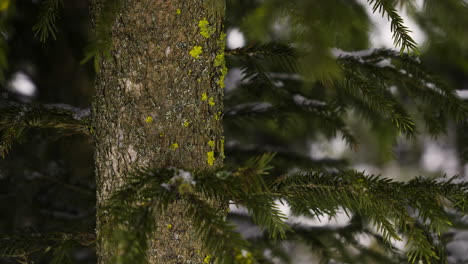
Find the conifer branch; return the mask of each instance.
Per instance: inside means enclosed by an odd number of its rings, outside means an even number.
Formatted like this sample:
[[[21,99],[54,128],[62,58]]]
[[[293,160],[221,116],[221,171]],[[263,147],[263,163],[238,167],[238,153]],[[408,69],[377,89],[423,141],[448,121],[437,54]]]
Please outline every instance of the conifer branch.
[[[263,153],[277,153],[271,163],[275,170],[289,171],[291,163],[296,167],[304,169],[336,169],[343,168],[348,165],[347,161],[343,159],[324,158],[318,159],[311,158],[307,155],[293,152],[275,146],[255,145],[248,148],[242,148],[238,146],[226,146],[225,149],[226,156],[229,157],[230,163],[234,161],[238,164],[242,164],[248,157],[259,156]]]
[[[415,41],[411,38],[412,37],[408,34],[412,32],[405,26],[404,27],[404,22],[394,7],[392,0],[367,0],[369,5],[373,5],[372,7],[374,14],[378,9],[378,12],[382,14],[382,18],[386,14],[388,19],[391,21],[391,32],[393,32],[393,38],[395,47],[400,47],[400,54],[402,54],[406,51],[408,52],[413,51],[418,53],[417,49],[417,45]]]
[[[226,122],[232,122],[240,124],[244,121],[259,120],[259,119],[270,120],[275,120],[279,127],[285,130],[288,130],[288,120],[292,121],[296,118],[306,120],[310,123],[320,124],[320,126],[316,126],[317,129],[323,132],[329,137],[335,136],[337,132],[341,132],[343,138],[353,147],[357,145],[357,141],[343,120],[340,110],[327,105],[317,105],[305,103],[299,103],[292,100],[288,101],[287,98],[283,98],[284,103],[273,107],[270,103],[260,102],[244,104],[235,106],[227,110],[224,116]]]
[[[57,28],[56,21],[60,18],[59,13],[61,8],[63,8],[63,0],[42,0],[40,6],[37,24],[34,25],[32,29],[36,38],[38,35],[41,42],[45,42],[51,36],[55,41],[57,32]]]
[[[206,201],[202,200],[195,195],[190,194],[183,199],[188,202],[186,212],[187,216],[191,218],[198,236],[200,237],[204,245],[204,248],[216,259],[217,263],[229,264],[234,263],[242,263],[237,261],[236,262],[236,257],[242,254],[242,250],[246,250],[250,245],[242,238],[240,234],[235,231],[235,226],[225,220],[223,216],[215,209],[210,206]]]
[[[438,233],[451,224],[444,210],[443,198],[450,201],[452,207],[462,212],[466,212],[468,200],[468,183],[456,184],[452,183],[453,179],[440,183],[433,180],[418,177],[405,183],[390,180],[372,175],[368,176],[354,171],[343,171],[337,174],[318,172],[294,175],[283,179],[273,190],[278,192],[279,197],[285,199],[292,208],[293,212],[307,215],[306,211],[312,211],[317,217],[324,214],[334,216],[341,205],[352,213],[356,213],[371,220],[382,234],[386,241],[401,239],[397,232],[401,232],[409,238],[410,246],[407,256],[412,262],[423,259],[430,259],[437,256],[435,248],[414,221],[422,222],[429,232]],[[411,216],[411,210],[417,210],[418,216]]]
[[[458,98],[454,90],[443,84],[422,68],[417,58],[398,54],[391,50],[382,49],[353,52],[345,52],[334,49],[334,52],[345,74],[344,93],[349,96],[344,99],[351,103],[352,107],[359,110],[365,116],[377,121],[379,115],[391,120],[397,129],[409,136],[414,136],[416,124],[406,111],[399,96],[409,95],[418,107],[418,110],[424,119],[424,124],[433,136],[445,130],[447,120],[451,119],[460,122],[468,116],[468,106]],[[393,87],[394,91],[390,92],[389,88]]]
[[[53,263],[62,263],[60,262],[65,256],[63,250],[72,246],[80,245],[87,247],[92,246],[95,242],[95,235],[91,233],[77,232],[72,233],[58,232],[43,233],[33,232],[18,232],[16,233],[0,235],[0,257],[21,258],[25,258],[34,253],[42,252],[42,254],[46,254],[49,250],[54,250],[54,254]]]
[[[234,230],[234,226],[225,221],[223,214],[221,214],[205,201],[201,199],[194,193],[190,182],[186,181],[181,175],[188,172],[176,169],[160,169],[156,170],[142,169],[133,174],[129,179],[129,183],[111,198],[107,206],[110,213],[105,230],[106,234],[111,236],[111,242],[120,250],[114,259],[123,263],[133,263],[144,260],[147,247],[147,238],[155,228],[152,216],[156,216],[165,212],[168,205],[177,199],[183,199],[187,207],[185,212],[192,220],[197,233],[202,240],[207,250],[221,263],[234,263],[235,257],[248,246],[247,242]]]
[[[290,72],[294,73],[299,71],[299,66],[296,59],[298,53],[290,46],[278,43],[267,43],[269,44],[251,45],[241,48],[230,50],[226,50],[224,54],[232,56],[236,59],[240,59],[243,63],[242,64],[246,65],[250,64],[254,68],[260,68],[259,62],[263,65],[273,65],[277,71],[284,72]],[[259,73],[257,72],[253,70],[252,73]],[[248,66],[245,68],[248,69]]]
[[[223,201],[233,201],[237,204],[245,206],[252,216],[254,223],[267,230],[273,239],[280,237],[284,237],[285,233],[289,229],[288,225],[284,222],[285,217],[279,210],[275,200],[270,192],[267,184],[264,179],[268,172],[273,154],[265,154],[256,158],[248,160],[245,165],[232,172],[226,171],[218,171],[214,173],[197,175],[197,189],[207,197]]]
[[[89,110],[84,110],[64,105],[31,105],[11,103],[0,107],[0,156],[4,157],[12,147],[13,143],[19,139],[29,128],[52,128],[61,131],[62,135],[79,134],[89,135],[91,131],[89,123]]]
[[[275,178],[274,182],[267,183],[264,179],[270,169],[270,163],[273,156],[269,154],[250,160],[242,167],[235,169],[224,168],[216,170],[188,172],[176,169],[152,169],[148,168],[140,170],[130,180],[129,184],[110,200],[110,204],[112,219],[117,219],[119,223],[126,223],[122,233],[116,232],[115,227],[121,226],[110,220],[113,234],[119,234],[119,241],[128,241],[128,237],[144,242],[133,243],[126,252],[144,252],[146,235],[141,233],[152,229],[147,226],[141,227],[149,213],[163,213],[168,204],[176,199],[187,200],[187,213],[192,219],[205,245],[215,254],[225,254],[233,250],[248,249],[247,244],[234,233],[231,226],[224,221],[223,217],[199,197],[204,197],[223,203],[231,201],[246,207],[255,224],[265,228],[271,237],[284,239],[291,229],[285,222],[285,217],[278,209],[274,201],[281,200],[288,203],[293,213],[298,215],[321,216],[334,216],[342,207],[350,214],[354,214],[370,221],[382,235],[387,244],[393,239],[401,240],[401,234],[410,240],[407,256],[411,262],[437,258],[437,247],[426,234],[438,233],[451,224],[444,209],[447,205],[463,213],[468,212],[468,183],[453,183],[455,178],[440,182],[419,177],[407,182],[399,182],[350,170],[343,170],[331,173],[324,171],[286,175]],[[227,259],[220,258],[221,263],[232,263]],[[231,241],[227,245],[218,241]],[[129,242],[119,242],[127,246]],[[142,247],[136,251],[135,246]]]
[[[177,192],[171,192],[160,185],[166,179],[173,175],[175,171],[171,169],[164,169],[160,171],[159,177],[155,177],[154,173],[146,169],[141,169],[128,177],[127,185],[123,187],[110,198],[101,210],[103,213],[100,217],[106,221],[102,226],[101,235],[108,239],[107,243],[113,248],[118,249],[111,259],[117,263],[144,263],[148,246],[148,239],[157,227],[154,218],[165,212],[168,205],[176,199]],[[139,178],[144,175],[146,178]]]

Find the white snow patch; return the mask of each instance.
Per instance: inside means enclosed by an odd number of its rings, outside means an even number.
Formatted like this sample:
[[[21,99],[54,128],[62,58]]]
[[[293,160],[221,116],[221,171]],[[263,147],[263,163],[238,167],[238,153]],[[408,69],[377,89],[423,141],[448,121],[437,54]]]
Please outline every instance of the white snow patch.
[[[90,115],[91,114],[91,110],[88,108],[83,109],[66,104],[58,103],[60,104],[48,104],[44,105],[45,108],[50,109],[57,109],[73,112],[73,118],[76,120],[80,120]]]
[[[169,191],[170,191],[173,186],[182,183],[187,183],[193,186],[193,185],[197,184],[193,178],[192,174],[189,172],[181,169],[177,169],[175,173],[176,173],[168,182],[160,184],[160,186]]]
[[[172,184],[174,184],[180,181],[188,183],[192,185],[194,185],[196,184],[191,173],[184,170],[179,169],[177,174],[171,178],[169,182]]]
[[[347,216],[344,210],[340,209],[337,213],[335,217],[318,217],[314,218],[303,216],[298,216],[292,215],[290,207],[286,202],[279,202],[278,200],[277,205],[280,210],[287,218],[286,222],[291,225],[299,225],[309,227],[314,227],[329,226],[335,228],[345,226],[349,223],[350,217]]]
[[[238,85],[241,84],[244,75],[240,68],[236,67],[236,68],[229,69],[228,73],[225,79],[225,92],[227,93],[231,91],[236,88],[237,88]]]
[[[85,108],[87,109],[81,109],[73,114],[73,118],[77,120],[81,120],[86,117],[91,115],[91,109],[89,108]]]
[[[301,95],[297,94],[296,93],[293,97],[294,102],[299,105],[312,106],[325,106],[326,104],[325,102],[316,100],[309,99]]]
[[[392,95],[398,95],[398,90],[397,86],[392,85],[388,87],[389,90]]]
[[[250,109],[253,111],[262,112],[260,111],[265,111],[271,108],[272,106],[272,104],[271,103],[263,102],[254,102],[256,103],[251,103],[241,104],[229,109],[226,111],[226,115],[234,115],[240,111],[244,110],[245,109]]]
[[[342,137],[341,133],[337,133],[337,136],[329,140],[322,138],[322,140],[315,142],[309,144],[309,156],[314,159],[333,158],[340,158],[344,154],[347,149],[347,142]]]
[[[168,57],[170,55],[171,51],[171,47],[167,47],[165,51],[165,56]]]
[[[393,64],[392,64],[390,59],[384,59],[375,64],[378,67],[382,68],[387,67],[394,68]]]
[[[167,183],[163,183],[159,185],[168,191],[172,190],[171,189],[171,185]]]
[[[454,240],[447,244],[447,248],[450,253],[451,257],[455,260],[452,262],[461,261],[459,262],[468,260],[468,257],[466,253],[468,250],[468,232],[464,231],[465,232],[460,232],[454,236]]]
[[[464,99],[468,99],[468,90],[456,90],[456,93],[460,98]]]
[[[227,35],[227,46],[229,49],[233,49],[242,48],[245,44],[245,39],[244,34],[238,29],[240,28],[232,28],[228,30]]]
[[[30,77],[24,73],[20,71],[16,73],[15,73],[7,85],[10,90],[21,95],[25,96],[30,97],[35,95],[37,90],[36,86],[32,81]]]
[[[59,103],[57,104],[47,104],[46,103],[45,108],[50,109],[59,109],[68,111],[73,112],[77,112],[81,110],[82,109],[66,104]]]
[[[345,57],[352,57],[359,60],[361,63],[364,62],[362,58],[365,57],[369,56],[375,52],[377,50],[373,48],[365,50],[355,51],[350,52],[341,50],[341,49],[336,48],[332,48],[331,51],[332,55],[336,58]]]
[[[129,145],[127,152],[129,154],[130,160],[131,162],[135,162],[137,159],[138,154],[137,153],[132,145]]]
[[[457,156],[455,152],[452,148],[448,147],[444,147],[440,144],[433,141],[429,141],[425,144],[425,148],[421,160],[422,165],[427,171],[434,172],[441,171],[446,173],[450,175],[454,175],[458,173],[458,163]]]

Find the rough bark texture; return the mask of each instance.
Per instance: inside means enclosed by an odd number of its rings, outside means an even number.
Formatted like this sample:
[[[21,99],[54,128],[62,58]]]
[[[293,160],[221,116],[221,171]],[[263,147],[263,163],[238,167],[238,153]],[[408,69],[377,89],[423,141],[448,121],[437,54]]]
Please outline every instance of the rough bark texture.
[[[105,221],[100,214],[100,209],[113,192],[125,183],[125,175],[140,166],[193,168],[205,168],[222,164],[223,133],[221,119],[223,90],[220,86],[224,63],[219,61],[223,48],[222,41],[222,16],[220,10],[215,10],[211,1],[197,0],[123,0],[123,5],[112,28],[112,57],[102,62],[96,81],[97,91],[94,104],[95,154],[97,185],[98,215],[97,231],[98,239],[98,264],[109,263],[114,250],[105,246],[106,237],[100,236],[100,223]],[[184,205],[179,202],[170,206],[167,214],[158,219],[159,230],[150,244],[148,255],[149,263],[204,263],[200,242],[194,237],[190,221],[182,217]],[[95,0],[93,4],[95,16],[99,17],[101,1]],[[169,224],[173,226],[169,231],[165,226]]]

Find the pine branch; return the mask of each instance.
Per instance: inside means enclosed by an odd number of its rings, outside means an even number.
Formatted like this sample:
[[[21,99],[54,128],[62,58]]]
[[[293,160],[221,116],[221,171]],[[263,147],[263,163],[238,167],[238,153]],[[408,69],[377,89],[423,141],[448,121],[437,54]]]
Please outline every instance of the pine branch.
[[[317,103],[304,97],[296,94],[293,98],[282,97],[283,102],[279,105],[274,105],[264,102],[257,102],[238,105],[226,110],[224,117],[226,122],[232,122],[241,125],[243,121],[274,120],[282,130],[287,130],[290,128],[287,124],[296,119],[300,119],[304,123],[321,124],[312,126],[319,131],[324,133],[327,137],[334,137],[339,132],[349,145],[353,147],[357,146],[357,141],[341,116],[343,111],[332,104],[328,104],[321,102]],[[293,100],[299,98],[301,100]]]
[[[234,263],[243,263],[236,260],[243,254],[241,252],[250,246],[235,230],[235,226],[227,222],[224,218],[216,209],[211,207],[206,201],[200,199],[195,195],[190,194],[184,198],[188,203],[186,213],[187,216],[191,218],[198,235],[202,240],[205,248],[209,252],[216,258],[217,263],[229,264]]]
[[[131,244],[125,252],[145,252],[145,232],[150,229],[146,224],[142,227],[148,214],[162,213],[170,202],[180,198],[187,201],[187,213],[191,218],[207,248],[221,258],[220,263],[232,263],[233,257],[225,252],[240,254],[238,250],[251,249],[232,229],[225,221],[222,215],[199,197],[203,197],[222,203],[232,201],[247,208],[254,224],[264,228],[272,238],[284,239],[290,230],[275,202],[279,200],[289,203],[293,214],[315,216],[334,216],[341,207],[349,213],[369,220],[388,244],[392,239],[401,240],[401,234],[409,238],[409,248],[407,255],[411,262],[437,258],[437,247],[427,234],[439,233],[451,224],[444,210],[446,204],[463,213],[468,212],[468,183],[453,183],[454,178],[441,182],[419,177],[407,182],[399,182],[350,170],[343,170],[335,172],[317,172],[290,174],[277,177],[273,183],[267,183],[264,179],[270,169],[270,163],[273,156],[269,154],[248,161],[244,166],[234,169],[225,168],[214,170],[190,172],[176,169],[143,169],[137,172],[128,185],[110,200],[111,215],[117,222],[110,221],[109,231],[119,235],[118,241],[128,241],[129,237],[140,242]],[[121,248],[127,248],[128,242],[118,242]],[[138,257],[127,253],[118,257]],[[115,227],[124,230],[116,232]]]
[[[56,232],[45,233],[29,232],[17,232],[19,233],[6,234],[0,235],[0,256],[3,257],[22,258],[41,251],[45,254],[51,249],[53,248],[57,250],[56,254],[63,250],[71,245],[80,245],[88,247],[95,243],[95,238],[94,234],[90,233],[76,232],[72,233]],[[53,259],[56,261],[63,259],[65,253],[57,254]]]
[[[385,77],[380,73],[384,67],[379,66],[378,63],[388,59],[388,54],[379,54],[380,50],[367,52],[345,53],[341,52],[337,53],[335,49],[339,61],[344,73],[345,79],[339,87],[343,87],[342,94],[343,98],[349,102],[353,103],[355,108],[365,111],[364,116],[379,114],[391,120],[395,127],[402,133],[409,137],[413,137],[416,132],[416,126],[413,120],[396,98],[389,92]],[[381,55],[382,57],[375,56],[377,54]]]
[[[52,128],[60,131],[63,135],[76,134],[83,134],[87,135],[91,132],[88,117],[90,113],[89,110],[83,110],[65,105],[31,105],[10,103],[0,107],[0,156],[4,157],[12,147],[13,143],[23,136],[26,131],[31,128]]]
[[[293,48],[288,45],[277,43],[267,43],[269,44],[251,45],[241,48],[230,50],[225,50],[225,55],[232,56],[236,59],[240,59],[244,65],[251,65],[252,69],[257,68],[261,67],[261,65],[274,65],[276,71],[283,72],[298,72],[299,66],[296,60],[297,52]],[[255,73],[257,71],[253,70],[252,73]]]
[[[242,148],[239,146],[225,146],[225,153],[228,158],[227,162],[231,163],[235,162],[235,164],[243,164],[248,157],[259,156],[263,153],[277,153],[271,163],[275,170],[279,169],[285,172],[291,170],[291,163],[295,167],[306,169],[334,169],[343,168],[349,164],[346,160],[329,158],[316,159],[310,158],[308,155],[292,152],[277,146],[260,145],[256,145],[246,148]]]
[[[415,41],[411,38],[412,37],[408,34],[412,32],[404,25],[404,21],[399,15],[396,10],[393,6],[393,0],[367,0],[368,4],[374,6],[372,7],[374,14],[378,9],[378,12],[382,14],[382,18],[387,13],[387,19],[391,21],[391,30],[393,33],[393,38],[395,47],[400,47],[400,54],[402,54],[406,51],[408,52],[413,51],[418,53],[417,45]]]
[[[56,21],[60,18],[59,13],[61,8],[63,8],[63,0],[42,0],[39,11],[38,20],[36,24],[34,25],[32,29],[36,38],[38,35],[41,42],[45,42],[51,36],[55,41],[56,37],[57,31]]]
[[[420,228],[415,225],[413,221],[419,221],[432,232],[438,233],[451,224],[443,208],[442,198],[451,202],[451,206],[462,212],[466,212],[468,200],[468,183],[456,184],[452,183],[454,178],[440,183],[430,179],[417,178],[405,183],[397,182],[372,175],[368,177],[362,173],[351,171],[342,171],[336,174],[326,173],[319,173],[298,174],[282,179],[272,191],[278,193],[278,197],[286,200],[291,206],[294,213],[301,214],[310,209],[316,215],[334,215],[341,206],[350,211],[370,219],[381,233],[386,241],[393,239],[400,240],[399,231],[408,236],[410,243],[410,248],[407,254],[412,262],[423,259],[430,259],[436,256],[435,248],[423,234]],[[412,218],[408,207],[418,211],[418,215]]]
[[[250,160],[243,166],[232,172],[226,171],[219,171],[206,175],[201,174],[196,177],[197,188],[204,196],[223,201],[233,201],[240,205],[245,206],[251,215],[255,223],[261,227],[269,231],[271,238],[284,237],[285,233],[289,229],[288,225],[284,222],[285,217],[280,211],[273,196],[271,194],[264,178],[268,173],[267,171],[271,168],[269,164],[274,155],[270,154],[266,154]]]
[[[129,183],[111,198],[107,207],[110,211],[109,220],[106,224],[105,232],[112,237],[111,242],[120,250],[114,259],[120,263],[133,263],[144,260],[147,247],[147,238],[155,228],[151,216],[163,214],[169,204],[177,199],[183,199],[187,207],[185,212],[192,220],[198,235],[202,240],[207,250],[221,263],[234,263],[236,256],[240,254],[241,250],[248,246],[245,240],[235,231],[233,226],[225,221],[224,216],[205,201],[199,198],[193,191],[192,183],[181,175],[191,176],[184,171],[175,169],[161,169],[155,170],[143,169],[134,173],[129,179]]]
[[[145,263],[147,249],[148,249],[148,237],[153,234],[157,227],[154,218],[164,213],[168,205],[176,199],[177,192],[172,192],[162,186],[164,180],[174,175],[175,170],[171,169],[164,169],[159,171],[158,177],[152,172],[146,169],[140,169],[127,178],[127,185],[124,186],[109,199],[102,209],[103,214],[99,217],[107,222],[102,223],[102,236],[106,237],[111,248],[117,249],[111,260],[117,263]]]
[[[234,58],[240,57],[244,78],[243,84],[227,96],[227,105],[232,105],[253,98],[266,100],[260,108],[258,104],[236,105],[225,113],[226,121],[234,120],[239,121],[246,118],[272,120],[286,128],[297,116],[303,121],[311,122],[302,118],[300,113],[313,113],[312,118],[317,120],[320,124],[319,128],[329,136],[334,136],[336,131],[340,131],[351,145],[356,145],[355,141],[343,122],[341,116],[346,108],[356,109],[374,124],[382,123],[383,119],[390,121],[396,129],[408,137],[414,137],[417,131],[414,117],[410,115],[399,97],[409,94],[416,103],[421,114],[429,131],[433,135],[443,132],[448,119],[452,118],[458,121],[463,120],[468,114],[468,107],[456,96],[455,91],[442,84],[424,70],[416,58],[405,55],[399,55],[393,50],[381,49],[353,52],[346,52],[333,48],[332,53],[336,57],[344,75],[344,80],[335,80],[334,84],[339,90],[339,98],[347,104],[337,111],[331,107],[314,104],[298,104],[295,99],[299,96],[306,98],[302,101],[312,101],[298,91],[303,84],[300,76],[294,77],[299,80],[295,82],[286,82],[271,72],[264,60],[270,56],[276,56],[288,61],[295,61],[295,51],[290,46],[281,47],[278,54],[269,54],[276,50],[270,47],[264,47],[260,45],[232,51]],[[285,67],[278,67],[285,71],[298,69],[289,69]],[[389,89],[393,87],[402,93],[401,94]]]
[[[448,118],[460,122],[468,116],[467,104],[459,99],[454,90],[441,83],[423,68],[416,58],[405,55],[401,56],[390,50],[382,49],[352,52],[345,52],[335,49],[333,51],[343,69],[348,86],[346,86],[344,100],[350,102],[352,107],[358,109],[364,116],[371,117],[377,113],[393,121],[397,129],[409,136],[413,136],[415,125],[413,119],[407,114],[401,101],[404,101],[405,95],[409,95],[418,107],[417,109],[423,117],[429,132],[433,135],[444,132]],[[390,94],[389,87],[393,87],[394,91]]]
[[[291,263],[290,256],[284,250],[283,245],[289,242],[297,243],[305,243],[309,247],[311,252],[320,257],[320,263],[333,263],[337,262],[342,263],[367,263],[367,261],[376,261],[376,263],[391,263],[393,264],[406,263],[407,259],[402,256],[399,250],[384,242],[381,237],[364,226],[365,223],[360,216],[354,215],[346,225],[342,226],[327,225],[319,226],[307,226],[299,224],[291,224],[292,230],[286,234],[286,238],[274,242],[270,239],[268,233],[261,236],[252,236],[249,240],[254,247],[259,251],[269,251],[271,255],[281,259],[285,263]],[[244,214],[230,213],[229,219],[236,223],[242,223],[244,226],[248,224],[247,230],[253,224],[252,219]],[[374,241],[369,248],[360,243],[358,236],[367,236]]]

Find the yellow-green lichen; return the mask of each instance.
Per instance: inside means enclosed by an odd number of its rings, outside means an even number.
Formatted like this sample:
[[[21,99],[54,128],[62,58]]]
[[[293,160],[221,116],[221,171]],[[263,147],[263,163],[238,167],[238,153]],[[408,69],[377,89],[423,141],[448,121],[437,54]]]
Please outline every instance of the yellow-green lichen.
[[[217,121],[221,118],[222,114],[222,113],[223,112],[219,111],[214,115],[214,119]]]
[[[186,194],[193,193],[194,190],[191,184],[187,182],[181,182],[183,183],[179,184],[178,189],[178,193],[182,195]]]
[[[236,263],[243,264],[252,264],[253,262],[253,257],[251,253],[246,251],[242,251],[242,252],[235,256]]]
[[[178,147],[179,149],[179,147],[178,143],[172,143],[170,147],[172,150],[176,150]]]
[[[212,256],[211,258],[211,255],[206,255],[206,257],[204,259],[204,263],[205,263],[209,264],[211,260]]]
[[[202,21],[201,19],[198,24],[200,32],[201,35],[206,38],[210,38],[211,34],[213,34],[215,30],[211,27],[209,22],[208,22],[205,17]]]
[[[208,145],[213,148],[215,147],[215,141],[211,140],[208,142]]]
[[[186,121],[184,121],[183,124],[184,127],[188,127],[190,124],[190,122]]]
[[[176,14],[179,15],[181,14],[181,9],[176,9]]]
[[[146,116],[145,122],[149,124],[153,122],[154,121],[152,117],[148,116],[147,118]]]
[[[202,93],[201,98],[202,102],[203,101],[209,100],[208,99],[207,93]]]
[[[192,71],[191,69],[190,69],[187,74],[189,77],[191,75]]]
[[[165,133],[161,133],[160,132],[159,137],[161,137],[161,138],[165,136]]]
[[[220,87],[220,88],[224,88],[225,86],[225,77],[228,71],[227,67],[225,66],[223,66],[220,71],[221,75],[220,75],[218,80],[217,83]]]
[[[4,1],[6,0],[2,1],[1,2],[0,7],[0,11],[4,11],[4,10],[8,9],[9,5],[10,5],[10,1],[8,0]]]
[[[215,67],[218,67],[223,65],[223,67],[225,62],[224,51],[221,51],[220,53],[216,55],[214,62]]]
[[[173,228],[173,225],[171,224],[167,224],[166,228],[168,229],[166,230],[169,230]]]
[[[224,84],[226,74],[228,73],[228,69],[225,65],[225,59],[224,54],[226,39],[226,35],[223,31],[220,35],[220,38],[218,42],[219,50],[218,54],[216,56],[214,61],[215,67],[219,67],[220,69],[219,71],[220,75],[217,82],[221,89],[225,87],[225,82]]]
[[[214,106],[215,104],[214,99],[215,98],[211,97],[209,99],[209,103],[208,101],[209,105]]]
[[[203,52],[203,48],[200,46],[194,46],[190,52],[189,52],[192,57],[197,59],[200,58],[200,54],[204,53]]]
[[[221,139],[220,142],[220,146],[221,156],[224,160],[225,156],[224,151],[225,143],[224,139]]]
[[[210,151],[208,152],[207,153],[207,162],[209,166],[213,166],[214,164],[215,159],[214,155],[214,151]]]

